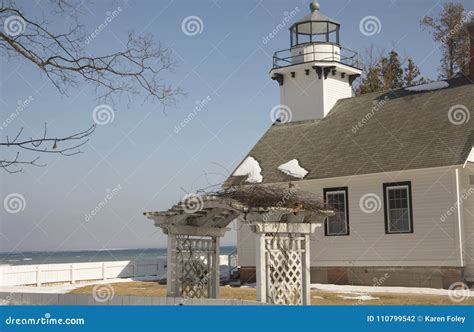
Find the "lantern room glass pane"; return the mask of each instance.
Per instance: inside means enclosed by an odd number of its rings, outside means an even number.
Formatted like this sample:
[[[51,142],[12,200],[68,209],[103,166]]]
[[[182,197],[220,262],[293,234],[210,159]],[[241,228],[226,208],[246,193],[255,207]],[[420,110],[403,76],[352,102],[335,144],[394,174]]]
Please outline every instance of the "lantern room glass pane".
[[[329,34],[329,38],[328,40],[329,42],[339,44],[339,30],[337,30]]]
[[[328,32],[328,27],[327,22],[312,22],[312,34],[315,35],[325,34],[324,35]]]

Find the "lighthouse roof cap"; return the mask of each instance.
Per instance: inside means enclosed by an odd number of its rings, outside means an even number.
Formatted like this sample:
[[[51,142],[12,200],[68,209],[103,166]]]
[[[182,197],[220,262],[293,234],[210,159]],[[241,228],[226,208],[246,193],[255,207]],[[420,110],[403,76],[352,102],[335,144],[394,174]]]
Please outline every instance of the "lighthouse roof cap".
[[[320,12],[319,7],[320,9],[319,3],[313,1],[310,6],[311,13],[305,16],[299,20],[294,23],[290,28],[292,31],[298,29],[298,33],[303,34],[318,34],[331,32],[336,30],[340,23],[326,16]],[[309,22],[324,22],[320,23],[312,24]]]
[[[309,7],[310,7],[311,13],[305,16],[296,22],[295,24],[311,21],[319,21],[330,22],[339,25],[341,24],[337,21],[326,16],[320,12],[320,6],[318,2],[316,1],[312,1]]]

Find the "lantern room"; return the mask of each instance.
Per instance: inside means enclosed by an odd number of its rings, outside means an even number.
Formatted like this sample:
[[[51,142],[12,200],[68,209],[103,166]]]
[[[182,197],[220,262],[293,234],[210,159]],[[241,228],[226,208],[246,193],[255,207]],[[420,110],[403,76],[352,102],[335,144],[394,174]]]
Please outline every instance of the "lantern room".
[[[308,43],[331,43],[339,45],[339,38],[340,24],[337,22],[327,17],[320,13],[320,5],[316,2],[312,2],[310,5],[311,13],[292,25],[290,28],[291,48]]]

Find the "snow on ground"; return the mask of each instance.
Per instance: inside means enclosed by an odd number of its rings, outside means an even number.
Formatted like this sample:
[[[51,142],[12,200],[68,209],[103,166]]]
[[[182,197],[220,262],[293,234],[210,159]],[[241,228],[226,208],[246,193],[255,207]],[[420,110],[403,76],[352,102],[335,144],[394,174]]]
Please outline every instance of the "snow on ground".
[[[443,289],[426,288],[414,287],[376,286],[360,286],[344,285],[322,284],[311,284],[311,289],[331,292],[344,293],[384,293],[403,294],[426,295],[441,295],[448,296],[450,292],[449,290]],[[469,295],[470,297],[474,297],[474,293],[472,290]]]
[[[260,183],[263,181],[263,177],[261,174],[262,169],[261,168],[258,161],[252,157],[248,156],[244,161],[237,169],[234,173],[233,175],[236,176],[247,176],[246,182],[253,183]]]
[[[433,82],[419,85],[405,88],[405,90],[410,91],[426,91],[437,90],[449,87],[449,85],[447,82],[443,81],[435,81],[437,82]]]
[[[359,295],[350,296],[344,295],[338,295],[338,297],[340,297],[344,299],[351,300],[355,300],[366,301],[380,299],[377,297],[373,297],[369,295],[365,294],[361,294]]]
[[[293,159],[277,167],[277,169],[284,173],[293,177],[302,179],[303,178],[308,174],[308,173],[309,172],[299,165],[299,163],[297,159]]]

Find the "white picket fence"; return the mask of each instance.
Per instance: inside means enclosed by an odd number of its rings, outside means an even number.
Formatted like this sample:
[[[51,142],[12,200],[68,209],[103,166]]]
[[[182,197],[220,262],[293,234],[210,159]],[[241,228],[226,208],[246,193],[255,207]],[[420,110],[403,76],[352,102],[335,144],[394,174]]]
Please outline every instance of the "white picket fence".
[[[119,278],[132,278],[155,277],[159,278],[166,277],[166,257],[162,257],[157,259],[151,259],[136,261],[112,261],[104,262],[53,264],[27,265],[0,265],[0,286],[10,286],[31,285],[40,286],[45,284],[58,283],[75,283],[81,281],[103,280]],[[220,255],[220,265],[236,266],[235,256],[227,255]]]

